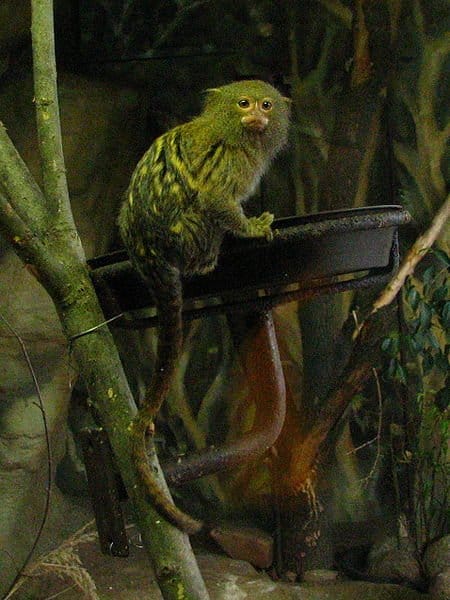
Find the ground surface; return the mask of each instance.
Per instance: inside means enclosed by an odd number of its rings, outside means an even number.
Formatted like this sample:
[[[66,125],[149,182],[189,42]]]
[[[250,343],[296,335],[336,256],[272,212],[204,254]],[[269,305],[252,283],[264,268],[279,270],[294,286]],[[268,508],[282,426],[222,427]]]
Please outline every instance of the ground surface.
[[[198,561],[212,600],[426,600],[430,596],[420,594],[412,590],[398,586],[345,581],[326,584],[307,584],[297,585],[271,581],[266,573],[259,573],[248,563],[213,554],[199,554]],[[113,558],[102,555],[95,541],[80,548],[79,554],[83,564],[95,581],[98,595],[102,600],[162,600],[145,554],[139,543],[139,539],[132,536],[130,557],[126,558]],[[14,599],[27,600],[49,600],[56,597],[60,600],[79,600],[86,597],[81,590],[68,581],[62,582],[53,577],[41,581],[32,593],[27,593],[24,587]]]

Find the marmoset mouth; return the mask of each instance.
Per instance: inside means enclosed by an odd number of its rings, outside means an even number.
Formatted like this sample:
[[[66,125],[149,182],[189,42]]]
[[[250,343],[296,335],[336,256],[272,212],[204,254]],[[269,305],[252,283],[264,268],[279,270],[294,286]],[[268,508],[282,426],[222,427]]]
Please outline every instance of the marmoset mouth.
[[[268,122],[268,118],[262,115],[246,115],[241,118],[241,122],[244,127],[254,130],[259,131],[263,131],[267,126]]]

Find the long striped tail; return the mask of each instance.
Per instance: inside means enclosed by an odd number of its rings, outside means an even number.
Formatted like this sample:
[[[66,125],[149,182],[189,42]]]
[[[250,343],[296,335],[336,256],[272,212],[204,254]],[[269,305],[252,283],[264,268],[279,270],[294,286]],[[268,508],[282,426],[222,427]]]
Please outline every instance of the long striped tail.
[[[159,324],[158,329],[157,360],[151,382],[146,392],[144,401],[132,423],[132,452],[135,465],[153,505],[167,520],[188,534],[197,533],[203,527],[203,523],[194,519],[176,507],[172,500],[159,485],[149,464],[146,448],[146,435],[152,432],[153,422],[162,404],[169,392],[181,350],[183,337],[182,320],[182,290],[180,274],[177,268],[165,265],[145,275],[154,294],[158,315]]]

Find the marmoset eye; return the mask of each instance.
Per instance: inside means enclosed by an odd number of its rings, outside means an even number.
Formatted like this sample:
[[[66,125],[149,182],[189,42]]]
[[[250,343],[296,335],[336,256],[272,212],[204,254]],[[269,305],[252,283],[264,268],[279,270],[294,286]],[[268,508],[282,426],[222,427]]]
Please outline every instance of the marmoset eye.
[[[265,111],[269,111],[272,109],[273,105],[271,101],[269,100],[264,100],[261,105],[261,108]]]
[[[238,104],[240,108],[248,108],[250,105],[250,103],[248,99],[242,99],[238,101]]]

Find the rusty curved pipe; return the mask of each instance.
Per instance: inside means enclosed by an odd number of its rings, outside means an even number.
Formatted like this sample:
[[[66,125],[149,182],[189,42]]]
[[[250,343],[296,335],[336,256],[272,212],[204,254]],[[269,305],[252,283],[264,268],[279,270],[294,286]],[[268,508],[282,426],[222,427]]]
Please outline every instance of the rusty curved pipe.
[[[176,486],[203,476],[234,468],[257,458],[273,445],[280,433],[284,422],[286,407],[285,383],[271,311],[256,314],[256,324],[249,333],[241,351],[242,358],[249,382],[250,392],[255,399],[256,408],[255,421],[251,430],[239,438],[219,447],[209,448],[185,457],[175,462],[162,464],[166,480],[169,485]]]

